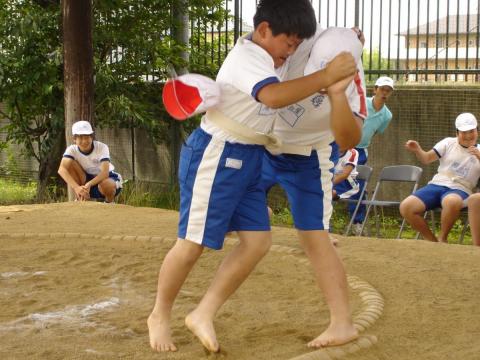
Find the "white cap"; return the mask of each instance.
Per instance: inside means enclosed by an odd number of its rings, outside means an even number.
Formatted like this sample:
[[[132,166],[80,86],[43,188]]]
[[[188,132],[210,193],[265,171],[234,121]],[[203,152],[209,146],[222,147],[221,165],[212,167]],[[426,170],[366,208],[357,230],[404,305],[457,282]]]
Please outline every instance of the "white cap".
[[[323,31],[316,40],[312,48],[309,59],[305,67],[304,75],[308,75],[314,72],[322,69],[337,55],[341,52],[350,52],[354,58],[357,64],[361,60],[361,56],[363,49],[363,45],[359,40],[356,32],[348,28],[332,27]]]
[[[472,130],[477,128],[477,121],[474,115],[470,113],[460,113],[462,114],[458,115],[455,121],[455,125],[457,130],[462,131],[467,131]]]
[[[94,133],[94,132],[91,125],[88,121],[80,120],[82,121],[75,122],[72,126],[72,134],[75,135],[90,135]]]
[[[394,80],[391,78],[386,76],[382,76],[377,79],[375,83],[375,86],[381,87],[382,86],[388,86],[394,89]]]
[[[213,80],[205,76],[197,74],[187,74],[168,80],[163,89],[162,97],[165,108],[170,115],[177,120],[184,120],[194,115],[205,111],[219,103],[221,91],[219,85]]]

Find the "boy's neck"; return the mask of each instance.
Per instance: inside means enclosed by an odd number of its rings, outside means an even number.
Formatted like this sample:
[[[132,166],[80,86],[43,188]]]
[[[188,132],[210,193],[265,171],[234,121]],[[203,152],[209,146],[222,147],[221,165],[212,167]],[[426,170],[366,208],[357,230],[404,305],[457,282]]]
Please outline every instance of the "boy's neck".
[[[373,101],[372,101],[374,109],[377,111],[381,110],[381,109],[385,104],[385,103],[379,96],[375,95],[373,98]]]
[[[257,31],[253,31],[248,38],[251,41],[257,45],[263,48],[261,44],[261,36]]]

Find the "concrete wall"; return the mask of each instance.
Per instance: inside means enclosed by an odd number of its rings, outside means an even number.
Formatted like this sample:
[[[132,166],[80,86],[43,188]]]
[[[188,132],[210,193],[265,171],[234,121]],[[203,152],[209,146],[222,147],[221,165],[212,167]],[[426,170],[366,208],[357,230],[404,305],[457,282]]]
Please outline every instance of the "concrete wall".
[[[454,119],[460,112],[473,112],[480,120],[480,88],[474,87],[419,87],[405,86],[397,88],[389,100],[388,105],[393,114],[393,119],[385,134],[376,136],[369,149],[369,165],[374,167],[374,180],[383,166],[397,164],[414,164],[420,166],[414,155],[404,150],[403,145],[409,139],[414,139],[420,142],[424,149],[431,149],[434,144],[445,137],[455,136]],[[135,173],[138,180],[166,183],[170,183],[171,161],[167,145],[163,144],[157,146],[146,131],[135,129],[134,133],[135,141]],[[112,161],[120,173],[127,179],[131,179],[133,175],[132,161],[132,133],[130,129],[97,129],[97,139],[108,144],[110,148]],[[36,170],[36,164],[34,160],[24,160],[18,155],[18,163],[24,170]],[[422,184],[426,183],[436,171],[437,163],[425,167]],[[0,152],[0,166],[6,162],[6,152]],[[15,153],[19,155],[19,147],[13,146]],[[370,95],[373,89],[368,89]],[[3,139],[5,134],[0,133]]]

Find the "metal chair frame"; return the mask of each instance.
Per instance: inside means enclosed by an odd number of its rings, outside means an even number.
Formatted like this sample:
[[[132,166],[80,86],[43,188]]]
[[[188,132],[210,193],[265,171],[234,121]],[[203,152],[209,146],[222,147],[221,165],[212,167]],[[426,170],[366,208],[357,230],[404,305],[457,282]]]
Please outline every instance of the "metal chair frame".
[[[373,171],[372,167],[365,165],[356,165],[356,169],[358,173],[356,177],[357,180],[364,180],[364,185],[360,193],[359,199],[348,199],[350,198],[342,199],[338,199],[338,201],[349,203],[356,203],[355,209],[345,232],[345,236],[348,236],[353,225],[354,219],[358,211],[360,205],[360,201],[363,197],[366,192],[367,187],[372,175]]]
[[[380,226],[377,211],[377,207],[398,207],[401,201],[397,200],[377,200],[379,190],[383,182],[404,182],[413,183],[413,187],[411,193],[415,192],[418,186],[423,170],[422,168],[411,165],[396,165],[392,166],[387,166],[382,169],[380,173],[373,193],[371,199],[362,200],[361,204],[366,205],[367,209],[364,221],[361,230],[362,235],[365,227],[368,221],[372,206],[374,208],[376,231],[377,238],[380,235]],[[397,236],[397,239],[401,237],[406,221],[404,218],[403,220]]]

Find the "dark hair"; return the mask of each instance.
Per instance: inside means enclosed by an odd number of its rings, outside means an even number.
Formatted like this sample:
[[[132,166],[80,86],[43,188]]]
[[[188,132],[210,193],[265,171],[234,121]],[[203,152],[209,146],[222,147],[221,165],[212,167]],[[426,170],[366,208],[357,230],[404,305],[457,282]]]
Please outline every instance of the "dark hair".
[[[302,39],[309,38],[315,34],[317,23],[314,10],[309,0],[260,0],[257,6],[256,12],[253,19],[255,29],[263,21],[267,21],[274,36],[281,34],[285,34],[289,36],[295,35]]]

